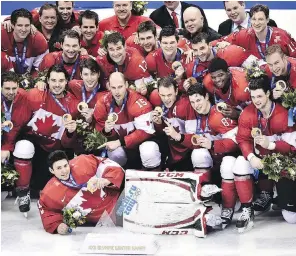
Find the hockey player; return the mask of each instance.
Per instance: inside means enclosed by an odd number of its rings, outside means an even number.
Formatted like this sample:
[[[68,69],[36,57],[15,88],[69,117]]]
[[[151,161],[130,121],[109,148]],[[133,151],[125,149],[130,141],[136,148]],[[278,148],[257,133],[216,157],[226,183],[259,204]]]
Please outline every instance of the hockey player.
[[[278,152],[285,154],[296,149],[293,145],[293,139],[284,139],[287,137],[289,138],[292,132],[295,131],[295,127],[288,127],[288,111],[279,104],[275,103],[270,99],[271,95],[270,82],[267,76],[263,76],[251,80],[249,84],[250,93],[253,104],[246,107],[239,118],[239,124],[238,128],[237,141],[245,159],[249,160],[249,168],[263,170],[263,165],[261,160],[264,155]],[[253,219],[253,210],[254,209],[257,213],[261,213],[270,209],[273,192],[273,182],[267,178],[268,177],[260,172],[259,179],[259,184],[260,194],[253,204],[253,208],[250,208],[246,216],[245,221],[246,223]]]
[[[50,171],[54,176],[46,185],[41,194],[38,202],[38,206],[42,222],[45,230],[52,234],[57,233],[61,235],[69,233],[69,226],[63,222],[63,209],[76,207],[86,218],[87,222],[97,223],[104,212],[111,214],[114,207],[120,194],[120,189],[124,176],[124,171],[118,164],[108,159],[97,157],[93,155],[81,155],[70,161],[69,161],[65,152],[58,150],[51,153],[48,158],[48,165]],[[91,182],[92,191],[86,189]]]
[[[69,76],[69,80],[76,79],[81,79],[80,74],[81,73],[79,65],[82,60],[90,58],[86,55],[80,55],[80,39],[79,35],[76,31],[70,30],[66,30],[68,31],[64,31],[61,37],[61,43],[63,51],[57,52],[48,53],[44,58],[40,65],[39,70],[42,71],[51,67],[58,64],[63,65],[67,72]]]
[[[232,119],[238,119],[241,109],[243,109],[250,100],[248,88],[248,83],[246,79],[246,72],[241,68],[230,68],[225,60],[218,57],[212,60],[208,68],[210,73],[204,78],[203,83],[207,91],[214,96],[215,105],[220,102],[224,102],[228,105],[226,109],[222,109],[222,113],[225,117],[229,117]],[[184,87],[188,87],[186,84],[187,81],[184,82]]]
[[[116,32],[111,34],[107,37],[105,46],[108,53],[104,57],[98,56],[96,59],[102,70],[103,70],[105,82],[109,79],[109,76],[114,72],[120,72],[124,74],[125,78],[129,81],[134,82],[139,93],[143,89],[145,89],[142,83],[148,83],[152,78],[147,69],[147,64],[144,58],[136,49],[127,47],[125,45],[125,40],[123,36],[118,32]]]
[[[48,46],[46,41],[44,37],[39,31],[34,34],[30,34],[30,26],[32,22],[32,15],[28,10],[24,9],[18,9],[13,11],[11,17],[11,21],[13,28],[13,32],[7,32],[2,26],[1,33],[1,51],[5,52],[13,63],[15,72],[19,74],[23,74],[27,72],[33,73],[36,69],[38,70],[40,64],[45,55],[48,53]]]
[[[279,45],[273,45],[267,48],[265,55],[267,63],[269,68],[266,70],[271,78],[271,87],[274,100],[280,98],[285,91],[293,89],[294,91],[296,88],[296,59],[286,56]],[[276,86],[276,82],[281,80],[285,82],[287,88],[279,88]]]
[[[127,160],[129,166],[135,166],[129,168],[141,168],[141,165],[136,165],[140,162],[138,160],[140,155],[142,166],[147,170],[158,169],[161,162],[159,147],[156,142],[147,140],[151,140],[155,131],[151,119],[151,115],[152,109],[151,105],[144,97],[133,91],[127,89],[128,85],[122,73],[118,72],[115,72],[110,75],[109,82],[109,92],[103,95],[103,96],[96,104],[94,112],[94,117],[96,121],[96,129],[104,134],[109,140],[106,144],[106,148],[108,151],[108,157],[122,166],[126,166]]]
[[[247,53],[255,56],[259,59],[265,60],[265,52],[268,48],[270,46],[274,44],[279,44],[283,52],[288,56],[292,57],[296,57],[296,43],[294,39],[286,31],[276,27],[270,27],[267,25],[269,21],[269,9],[266,5],[257,4],[250,9],[250,13],[251,21],[252,28],[244,29],[230,35],[222,38],[217,41],[211,43],[215,46],[219,42],[223,41],[223,43],[219,43],[219,48],[229,44],[234,44],[242,47],[246,49]]]
[[[6,53],[1,51],[1,72],[3,73],[9,71],[14,71],[14,68],[12,63],[9,57]]]

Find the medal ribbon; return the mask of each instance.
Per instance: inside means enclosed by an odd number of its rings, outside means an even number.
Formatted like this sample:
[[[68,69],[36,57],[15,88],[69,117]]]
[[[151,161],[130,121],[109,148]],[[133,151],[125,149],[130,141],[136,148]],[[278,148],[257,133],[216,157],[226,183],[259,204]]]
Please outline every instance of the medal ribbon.
[[[258,123],[258,127],[263,133],[266,129],[268,124],[268,119],[265,126],[263,130],[262,128],[261,119],[263,116],[262,114],[258,109],[257,114]],[[275,107],[275,103],[273,101],[269,115],[270,118],[271,114],[273,111]]]
[[[267,27],[267,33],[265,41],[265,51],[267,50],[270,39],[271,31],[269,27]],[[265,60],[265,56],[262,50],[261,45],[257,37],[256,38],[256,42],[257,48],[262,59]]]
[[[80,62],[80,56],[79,54],[76,60],[70,76],[70,79],[68,80],[72,80],[74,77],[78,66]],[[59,64],[63,65],[64,61],[62,56],[61,61],[61,63]]]
[[[64,107],[61,103],[55,96],[56,95],[53,95],[50,91],[50,94],[59,107],[66,113],[69,113],[69,110]]]
[[[69,181],[67,180],[68,181],[62,180],[60,178],[60,182],[65,185],[65,186],[70,187],[77,189],[80,189],[84,187],[87,187],[87,183],[81,184],[77,184],[75,180],[74,179],[74,178],[70,172]]]
[[[27,39],[25,39],[24,42],[22,54],[21,58],[18,53],[18,50],[16,42],[14,40],[14,49],[16,61],[17,69],[20,74],[24,74],[25,72],[26,71],[24,66],[26,58],[27,46]]]
[[[200,72],[197,72],[197,68],[199,64],[199,61],[201,61],[197,58],[196,57],[192,71],[192,75],[194,78],[198,78],[202,76],[202,75],[208,71],[208,69],[206,69]],[[215,58],[216,56],[216,51],[215,53],[213,46],[211,50],[214,56]]]
[[[9,110],[4,96],[3,97],[3,93],[1,96],[5,112],[5,119],[9,121],[11,121],[12,116],[12,112],[13,102],[12,102],[10,107]]]
[[[100,87],[99,83],[92,92],[90,96],[88,97],[90,98],[86,98],[86,90],[84,84],[82,86],[82,96],[83,102],[87,103],[88,104],[94,97],[100,88]]]

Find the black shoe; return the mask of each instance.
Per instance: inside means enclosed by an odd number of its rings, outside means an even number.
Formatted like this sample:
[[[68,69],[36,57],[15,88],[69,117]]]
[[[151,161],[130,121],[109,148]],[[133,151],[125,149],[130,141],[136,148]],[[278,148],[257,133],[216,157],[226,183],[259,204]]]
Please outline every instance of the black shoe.
[[[243,210],[242,214],[241,214],[236,223],[236,227],[238,228],[238,232],[241,233],[242,233],[251,229],[254,225],[254,210],[251,208],[253,207],[244,207]]]
[[[29,188],[23,188],[25,189],[17,188],[16,189],[17,196],[16,201],[18,204],[20,212],[26,212],[30,211],[30,192]]]
[[[258,198],[254,201],[253,206],[253,210],[255,211],[255,215],[259,215],[270,210],[272,201],[272,197],[271,193],[265,191],[261,191],[261,192]]]
[[[231,208],[222,208],[221,215],[221,219],[223,220],[222,225],[222,229],[224,229],[231,223],[234,212],[235,211]]]

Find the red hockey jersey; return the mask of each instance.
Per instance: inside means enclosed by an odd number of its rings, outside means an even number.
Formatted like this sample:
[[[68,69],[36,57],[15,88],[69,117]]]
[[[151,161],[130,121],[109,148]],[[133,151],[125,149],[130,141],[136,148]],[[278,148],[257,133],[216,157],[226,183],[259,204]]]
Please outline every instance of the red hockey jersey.
[[[27,92],[20,88],[19,87],[17,94],[15,98],[11,104],[12,104],[11,120],[13,124],[13,129],[8,132],[3,131],[2,137],[2,141],[1,150],[4,150],[13,151],[15,146],[16,138],[18,135],[20,131],[29,121],[31,117],[31,113],[29,103],[27,97]],[[4,115],[5,109],[3,105],[4,104],[2,101],[1,107],[1,111]],[[8,105],[8,109],[9,109],[11,105]]]
[[[123,108],[113,103],[113,98],[111,92],[104,94],[98,101],[95,107],[94,113],[94,117],[96,121],[96,128],[99,132],[103,131],[105,126],[105,122],[110,112],[111,105],[113,108],[113,112],[118,113],[118,120],[114,128],[109,136],[107,136],[109,140],[113,140],[117,139],[124,140],[126,148],[134,148],[138,147],[141,143],[150,138],[151,138],[153,133],[155,132],[153,124],[151,120],[151,115],[152,107],[150,103],[142,96],[132,90],[128,90],[127,93],[126,102]]]
[[[72,147],[72,145],[75,141],[76,133],[73,133],[72,137],[68,137],[67,133],[63,124],[62,117],[66,112],[57,104],[52,96],[48,90],[44,91],[39,91],[36,87],[28,92],[28,96],[29,102],[33,116],[27,125],[28,134],[33,135],[33,137],[36,141],[44,150],[49,152],[53,150],[61,149],[62,146],[67,147]],[[78,114],[77,106],[78,102],[74,98],[74,96],[67,92],[67,95],[59,100],[62,105],[67,109],[69,114],[70,114],[74,120]]]
[[[258,117],[258,111],[254,105],[252,104],[246,107],[240,115],[238,128],[237,141],[245,159],[250,153],[254,153],[254,140],[251,134],[252,128],[257,128],[261,127],[262,134],[268,136],[270,141],[274,141],[276,145],[274,152],[286,153],[292,151],[292,146],[278,138],[281,134],[294,131],[296,130],[295,126],[293,127],[288,127],[288,112],[285,108],[280,105],[276,103],[270,117],[267,119]],[[259,151],[260,155],[263,156],[271,152],[269,150],[265,149],[258,145],[255,146]]]
[[[1,51],[1,72],[14,71],[14,68],[12,63],[9,57],[6,53]]]
[[[63,216],[62,211],[64,207],[75,205],[85,215],[88,222],[97,223],[102,215],[106,210],[109,215],[115,206],[120,193],[120,187],[124,177],[124,171],[118,164],[108,159],[97,157],[93,155],[81,155],[70,161],[71,174],[77,184],[86,184],[90,178],[96,175],[99,177],[107,179],[112,183],[103,189],[104,194],[106,195],[102,196],[102,190],[96,190],[93,194],[84,188],[79,190],[65,185],[58,179],[54,177],[50,180],[40,194],[40,199],[38,202],[38,206],[44,229],[50,233],[55,233],[58,227],[63,221]]]
[[[214,95],[216,101],[220,99],[228,104],[228,105],[233,106],[238,106],[245,107],[246,102],[250,102],[250,96],[248,87],[248,83],[246,79],[246,72],[241,68],[229,68],[232,77],[231,80],[231,84],[228,90],[224,95],[221,90],[221,89],[216,88],[211,78],[210,74],[206,75],[203,81],[203,83],[209,93]]]
[[[104,33],[100,31],[97,31],[97,32],[92,40],[89,45],[85,40],[84,42],[82,35],[81,38],[81,47],[87,50],[88,54],[94,57],[97,57],[98,55],[98,50],[101,46],[101,41],[104,35]]]
[[[19,55],[22,59],[25,42],[26,46],[25,61],[23,67],[24,71],[23,73],[28,72],[32,72],[36,69],[38,70],[40,64],[45,55],[49,52],[48,49],[48,45],[46,40],[42,34],[38,30],[35,35],[29,34],[24,42],[16,43],[16,47]],[[12,63],[13,63],[14,69],[16,73],[22,73],[19,69],[16,64],[15,49],[14,47],[15,43],[13,32],[7,32],[2,25],[1,30],[1,51],[5,52],[9,57]]]

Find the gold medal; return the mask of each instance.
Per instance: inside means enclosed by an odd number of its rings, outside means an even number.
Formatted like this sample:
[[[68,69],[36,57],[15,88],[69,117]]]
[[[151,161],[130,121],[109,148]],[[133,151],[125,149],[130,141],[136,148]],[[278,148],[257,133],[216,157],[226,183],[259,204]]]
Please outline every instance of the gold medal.
[[[88,108],[88,104],[84,102],[80,102],[77,106],[78,111],[81,112]]]
[[[64,114],[62,118],[64,125],[67,121],[68,122],[72,120],[72,116],[69,114]]]
[[[190,77],[189,80],[190,85],[193,85],[197,83],[197,81],[194,77]]]
[[[163,111],[161,107],[157,106],[157,108],[156,106],[154,110],[158,112],[158,117],[162,117],[163,115]]]
[[[118,114],[114,112],[112,114],[111,112],[108,116],[107,120],[110,122],[115,122],[116,123],[118,119]]]
[[[254,138],[258,136],[261,136],[262,134],[261,130],[258,128],[252,128],[251,132],[251,136]]]
[[[275,88],[278,90],[285,91],[287,87],[287,85],[285,81],[281,80],[280,80],[276,82],[276,84]]]
[[[227,104],[224,102],[219,102],[216,106],[217,111],[221,113],[223,109],[224,110],[227,109]]]
[[[182,66],[181,62],[177,61],[174,61],[172,64],[172,68],[175,72],[180,66]]]
[[[198,146],[199,145],[197,141],[198,141],[198,140],[201,136],[196,134],[191,137],[191,142],[194,146]]]
[[[12,130],[13,126],[13,123],[11,121],[7,120],[5,121],[4,121],[2,125],[9,128],[9,130]]]

